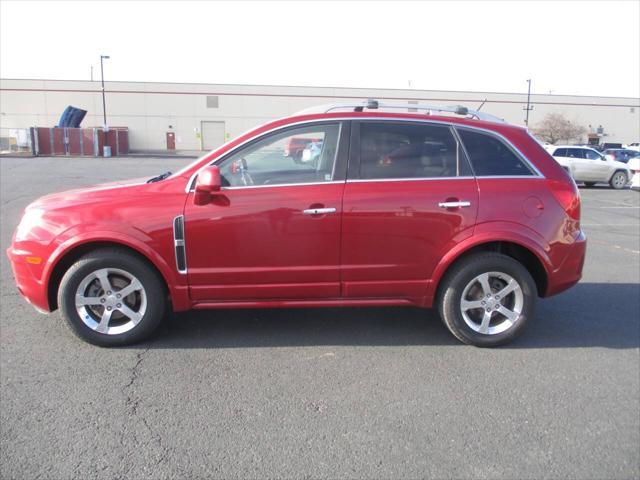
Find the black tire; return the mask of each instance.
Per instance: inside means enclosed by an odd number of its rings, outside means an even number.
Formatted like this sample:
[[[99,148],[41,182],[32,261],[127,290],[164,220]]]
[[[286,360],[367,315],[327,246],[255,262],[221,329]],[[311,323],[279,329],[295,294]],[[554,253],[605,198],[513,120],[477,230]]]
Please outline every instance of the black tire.
[[[591,187],[595,186],[597,182],[584,182],[584,185],[587,187]]]
[[[621,189],[625,188],[628,182],[628,178],[625,172],[621,170],[617,170],[612,176],[609,183],[610,183],[611,188],[616,189]],[[618,178],[623,178],[623,181],[618,181]]]
[[[58,292],[58,304],[65,319],[73,332],[81,339],[92,344],[105,347],[129,345],[139,342],[149,337],[161,322],[166,310],[166,295],[163,281],[152,267],[144,260],[123,249],[117,248],[104,248],[89,253],[85,255],[72,265],[62,278]],[[117,269],[125,272],[135,277],[142,286],[141,293],[136,293],[131,295],[145,295],[146,301],[146,307],[144,313],[138,323],[126,332],[113,334],[101,333],[91,328],[81,319],[76,307],[76,293],[82,281],[93,273],[102,269]],[[125,322],[128,318],[122,317],[121,322]],[[95,306],[101,308],[107,308],[100,305]],[[114,294],[118,292],[114,286]],[[114,306],[113,314],[117,313]]]
[[[537,296],[537,287],[529,271],[520,263],[514,259],[503,254],[486,252],[473,255],[465,258],[455,265],[447,273],[442,282],[438,298],[438,309],[442,320],[454,336],[464,343],[480,347],[490,347],[502,345],[510,342],[521,334],[527,323],[534,313]],[[477,276],[489,272],[500,272],[508,275],[517,281],[522,293],[523,305],[520,314],[510,327],[502,332],[491,334],[480,333],[469,326],[463,316],[461,303],[464,290]],[[497,321],[506,317],[492,313]],[[484,314],[484,306],[474,312]]]

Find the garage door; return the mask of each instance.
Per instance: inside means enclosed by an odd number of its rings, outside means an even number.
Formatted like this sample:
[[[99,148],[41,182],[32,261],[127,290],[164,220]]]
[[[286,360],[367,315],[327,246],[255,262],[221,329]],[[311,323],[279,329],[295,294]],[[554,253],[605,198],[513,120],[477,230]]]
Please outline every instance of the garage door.
[[[225,143],[225,122],[201,121],[202,143],[204,150],[211,150],[218,147],[224,143]]]

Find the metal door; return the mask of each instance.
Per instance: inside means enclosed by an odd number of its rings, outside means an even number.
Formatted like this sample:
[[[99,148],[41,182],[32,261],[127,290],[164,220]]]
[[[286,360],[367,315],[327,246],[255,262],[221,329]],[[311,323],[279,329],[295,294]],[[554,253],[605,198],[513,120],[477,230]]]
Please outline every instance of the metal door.
[[[225,122],[205,121],[201,122],[202,144],[202,150],[212,150],[222,145],[225,141]]]

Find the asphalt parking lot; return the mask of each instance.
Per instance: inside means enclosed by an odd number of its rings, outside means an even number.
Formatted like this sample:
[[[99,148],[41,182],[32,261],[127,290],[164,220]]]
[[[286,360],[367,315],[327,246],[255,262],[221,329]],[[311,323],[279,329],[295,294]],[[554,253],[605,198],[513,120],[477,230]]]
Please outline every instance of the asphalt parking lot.
[[[403,308],[209,311],[171,315],[151,341],[133,348],[97,349],[74,338],[57,314],[40,316],[17,294],[5,252],[23,208],[40,195],[78,186],[175,170],[190,159],[23,159],[1,158],[0,163],[2,215],[1,236],[0,403],[0,478],[259,478],[639,478],[640,472],[640,197],[638,192],[583,187],[583,225],[589,239],[588,255],[582,283],[566,293],[540,302],[535,320],[520,340],[500,349],[480,349],[459,344],[431,312]]]

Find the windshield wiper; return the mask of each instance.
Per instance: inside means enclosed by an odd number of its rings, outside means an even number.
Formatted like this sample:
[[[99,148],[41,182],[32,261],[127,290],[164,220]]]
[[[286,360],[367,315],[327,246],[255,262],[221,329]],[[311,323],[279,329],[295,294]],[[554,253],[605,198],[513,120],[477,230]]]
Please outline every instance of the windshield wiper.
[[[154,177],[148,180],[146,183],[152,183],[157,182],[163,180],[167,178],[171,175],[171,172],[169,171],[166,172],[160,175]]]

